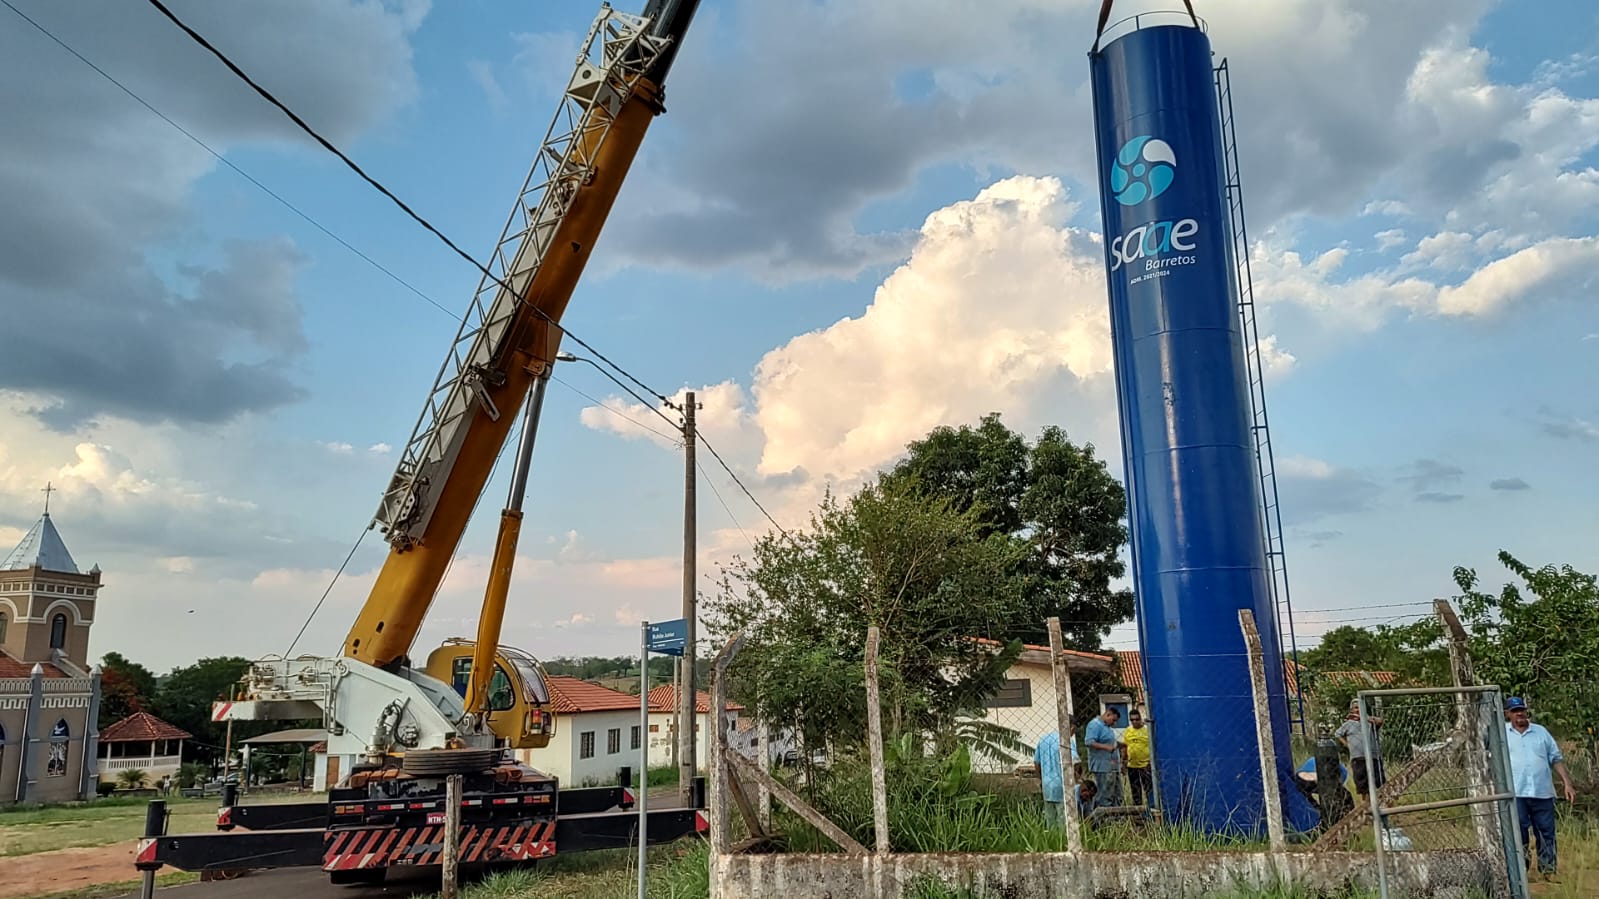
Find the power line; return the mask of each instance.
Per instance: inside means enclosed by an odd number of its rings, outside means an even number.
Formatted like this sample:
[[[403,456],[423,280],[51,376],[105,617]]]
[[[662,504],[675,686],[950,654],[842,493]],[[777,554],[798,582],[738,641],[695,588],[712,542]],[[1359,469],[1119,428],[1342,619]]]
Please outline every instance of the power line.
[[[750,545],[752,550],[755,549],[755,543],[750,537],[715,486],[714,481],[705,470],[703,465],[696,460],[696,467],[705,479],[707,484],[722,507],[731,520]]]
[[[161,0],[147,1],[194,41],[213,55],[236,76],[250,86],[255,92],[290,118],[299,128],[342,161],[363,180],[390,200],[413,220],[435,236],[457,255],[477,269],[486,277],[514,296],[518,296],[518,292],[420,215],[380,182],[368,174],[346,154],[307,123],[205,38],[175,15]],[[528,304],[534,313],[649,394],[668,406],[673,405],[668,398],[643,382],[568,329],[562,326],[535,304]]]
[[[0,0],[10,10],[44,35],[208,153],[219,162],[231,169],[289,210],[423,300],[458,321],[462,318],[440,304],[398,275],[347,241],[241,168],[81,53],[12,4],[9,0]]]
[[[705,438],[703,432],[696,427],[695,432],[699,439],[712,454],[716,460],[728,474],[734,482],[780,533],[787,537],[791,536],[764,507],[717,451]]]
[[[552,375],[553,380],[604,410],[642,429],[661,437],[677,446],[681,446],[681,438],[673,436],[636,419],[596,398],[556,376]]]

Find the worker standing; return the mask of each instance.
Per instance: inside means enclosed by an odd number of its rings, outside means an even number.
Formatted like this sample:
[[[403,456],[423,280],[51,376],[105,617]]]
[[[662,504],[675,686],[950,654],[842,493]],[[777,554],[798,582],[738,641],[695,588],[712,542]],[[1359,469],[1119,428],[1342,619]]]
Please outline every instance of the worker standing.
[[[1100,715],[1090,720],[1085,731],[1085,741],[1088,751],[1088,767],[1091,775],[1098,785],[1097,805],[1117,806],[1121,805],[1121,769],[1118,739],[1114,727],[1120,716],[1118,708],[1108,706]]]
[[[1129,710],[1128,725],[1121,736],[1123,760],[1126,770],[1132,805],[1146,805],[1153,808],[1154,802],[1151,762],[1151,735],[1143,720],[1140,710],[1135,707]]]
[[[1551,771],[1560,774],[1567,802],[1575,803],[1575,791],[1560,748],[1546,728],[1530,721],[1530,711],[1522,697],[1511,697],[1505,707],[1507,716],[1506,733],[1508,752],[1516,803],[1520,842],[1523,847],[1527,845],[1530,831],[1536,834],[1536,851],[1539,874],[1552,881],[1557,869],[1555,813],[1555,793]]]

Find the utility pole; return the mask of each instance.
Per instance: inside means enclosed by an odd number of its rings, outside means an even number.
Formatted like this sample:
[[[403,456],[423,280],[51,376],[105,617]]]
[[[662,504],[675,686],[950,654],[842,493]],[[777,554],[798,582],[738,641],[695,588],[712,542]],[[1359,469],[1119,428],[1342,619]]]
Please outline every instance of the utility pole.
[[[679,662],[680,668],[678,699],[678,788],[680,807],[691,806],[693,782],[697,772],[696,759],[697,726],[695,668],[697,628],[697,538],[696,495],[697,475],[695,455],[696,436],[695,417],[696,408],[695,393],[689,390],[685,396],[682,429],[685,457],[685,487],[682,612],[686,627],[685,648]]]

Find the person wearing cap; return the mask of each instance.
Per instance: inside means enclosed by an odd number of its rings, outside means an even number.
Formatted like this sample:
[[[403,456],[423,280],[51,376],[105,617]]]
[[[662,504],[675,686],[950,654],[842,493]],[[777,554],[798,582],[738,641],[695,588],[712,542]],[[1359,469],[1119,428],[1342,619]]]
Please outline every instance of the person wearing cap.
[[[1383,718],[1375,716],[1367,716],[1368,728],[1363,728],[1360,719],[1358,698],[1351,701],[1346,721],[1334,732],[1334,736],[1349,752],[1355,788],[1362,800],[1369,802],[1371,790],[1381,788],[1385,781],[1377,729],[1381,726]],[[1370,773],[1366,761],[1368,754],[1370,758]]]
[[[1506,733],[1521,845],[1526,848],[1530,831],[1535,834],[1538,869],[1546,878],[1556,874],[1557,862],[1555,816],[1555,793],[1551,771],[1560,775],[1566,801],[1575,803],[1575,791],[1560,748],[1552,736],[1543,726],[1531,722],[1528,706],[1521,697],[1511,697],[1505,706],[1507,718]]]

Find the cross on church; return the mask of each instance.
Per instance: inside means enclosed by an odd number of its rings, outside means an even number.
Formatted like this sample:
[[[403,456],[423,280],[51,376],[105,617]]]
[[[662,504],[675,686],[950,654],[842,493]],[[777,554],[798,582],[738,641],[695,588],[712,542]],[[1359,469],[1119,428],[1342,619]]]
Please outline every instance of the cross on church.
[[[47,482],[47,486],[41,490],[45,495],[44,514],[48,515],[50,494],[59,488],[53,488],[51,482]]]

